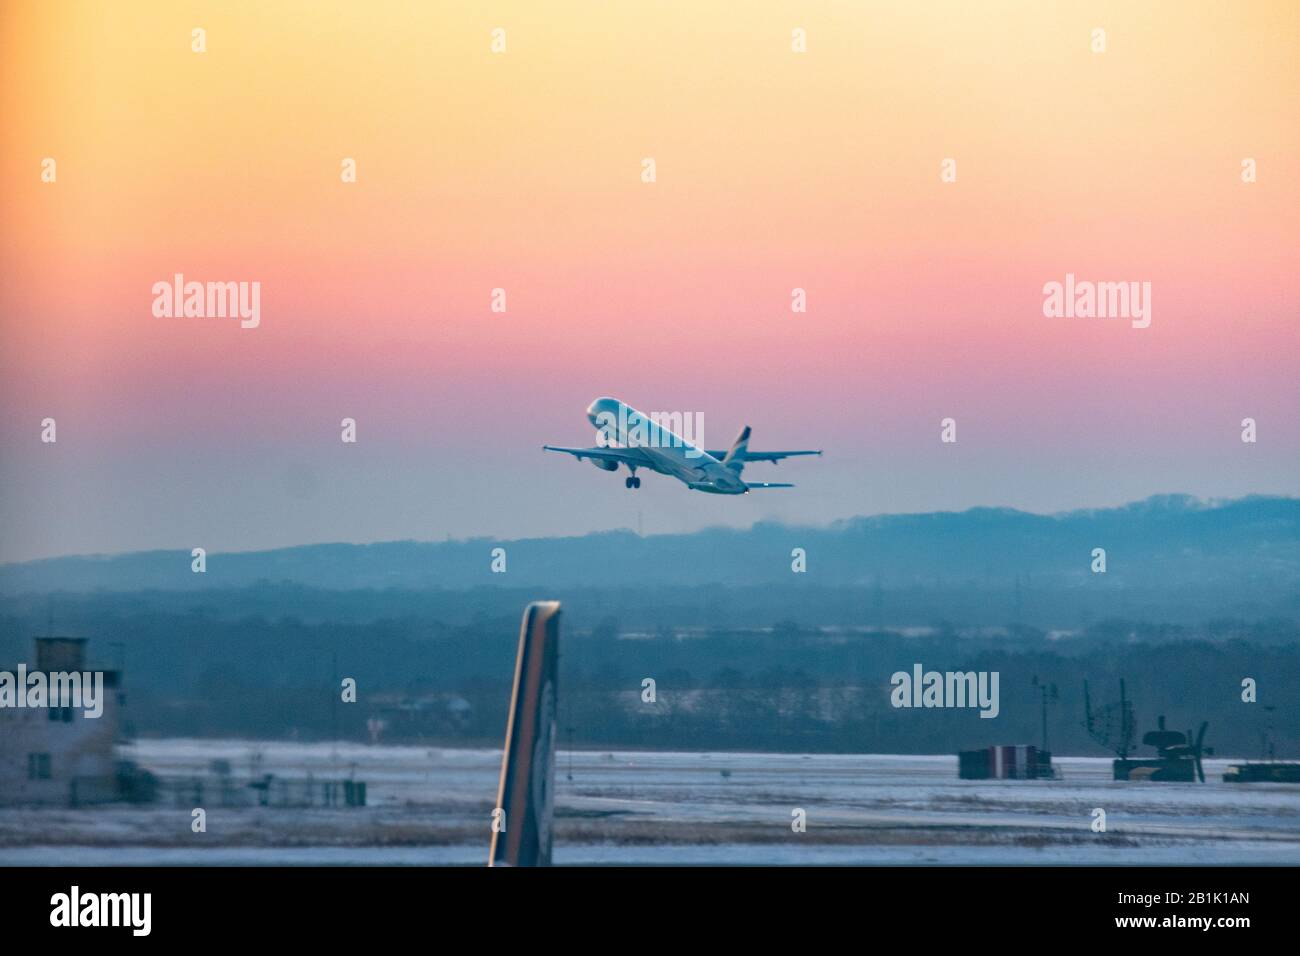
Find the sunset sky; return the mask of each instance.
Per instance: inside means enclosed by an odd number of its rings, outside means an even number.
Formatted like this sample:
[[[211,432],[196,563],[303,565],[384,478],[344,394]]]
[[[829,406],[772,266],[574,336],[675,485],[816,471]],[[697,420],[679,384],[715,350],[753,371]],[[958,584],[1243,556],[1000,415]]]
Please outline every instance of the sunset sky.
[[[767,519],[819,523],[859,514],[1007,505],[1041,512],[1115,504],[1163,492],[1300,494],[1300,226],[1300,6],[1292,1],[1228,3],[714,2],[34,2],[5,0],[0,26],[0,560],[152,548],[239,550],[316,542],[565,534],[638,525],[650,534]],[[707,445],[727,447],[742,423],[754,426],[751,448],[826,448],[825,458],[748,467],[746,477],[799,485],[733,499],[702,495],[650,474],[641,489],[539,447],[591,443],[586,404],[609,393],[644,411],[702,412]],[[235,319],[154,317],[152,286],[178,273],[191,280],[261,282],[261,326],[244,330]],[[1065,278],[1152,283],[1152,322],[1043,317],[1043,285]],[[957,420],[957,444],[939,443],[942,418]],[[358,420],[357,444],[339,441],[344,416]],[[1240,441],[1244,417],[1258,420],[1258,443]],[[793,288],[807,289],[807,313],[790,312]],[[44,418],[57,420],[57,443],[40,441]],[[507,290],[507,313],[489,309],[495,287]],[[807,30],[807,53],[791,52],[793,29]],[[341,181],[343,159],[356,159],[357,182]],[[642,159],[655,159],[657,182],[642,182]],[[956,159],[957,181],[941,181],[943,159]],[[193,29],[206,30],[206,53],[192,52]],[[1256,160],[1257,182],[1242,182],[1244,158]],[[42,182],[44,159],[56,160],[56,181]]]

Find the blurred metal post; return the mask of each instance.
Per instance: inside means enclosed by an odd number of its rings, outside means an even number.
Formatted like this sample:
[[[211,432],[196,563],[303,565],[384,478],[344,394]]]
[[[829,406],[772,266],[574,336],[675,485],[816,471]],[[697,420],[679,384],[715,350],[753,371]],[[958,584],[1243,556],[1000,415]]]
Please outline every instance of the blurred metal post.
[[[556,736],[556,690],[560,605],[557,601],[532,602],[524,611],[496,807],[505,814],[495,814],[488,866],[546,866],[551,862]]]

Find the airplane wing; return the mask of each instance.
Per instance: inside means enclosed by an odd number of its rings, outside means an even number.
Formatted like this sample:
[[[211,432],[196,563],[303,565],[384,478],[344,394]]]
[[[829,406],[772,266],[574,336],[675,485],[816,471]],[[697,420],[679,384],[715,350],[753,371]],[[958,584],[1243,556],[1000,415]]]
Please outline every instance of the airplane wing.
[[[759,461],[777,462],[782,459],[796,456],[821,455],[822,450],[762,451],[758,452],[746,450],[733,456],[733,460],[744,462]],[[728,456],[728,451],[723,450],[719,451],[705,451],[709,455],[720,460]]]
[[[747,488],[752,489],[781,488],[791,488],[796,486],[788,483],[748,482],[745,482]]]
[[[638,448],[616,448],[612,447],[574,448],[544,445],[542,449],[565,453],[575,456],[579,460],[588,459],[613,462],[617,463],[621,462],[644,467],[653,468],[653,463]]]

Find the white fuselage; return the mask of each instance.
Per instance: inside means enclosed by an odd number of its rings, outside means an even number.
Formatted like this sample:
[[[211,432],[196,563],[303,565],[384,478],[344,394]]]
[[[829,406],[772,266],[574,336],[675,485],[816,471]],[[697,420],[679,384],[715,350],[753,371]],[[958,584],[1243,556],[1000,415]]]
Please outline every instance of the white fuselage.
[[[638,449],[647,459],[649,467],[656,471],[679,479],[695,490],[718,494],[745,494],[748,489],[744,481],[734,472],[719,461],[645,415],[615,399],[606,397],[596,399],[587,410],[588,420],[597,428],[599,442],[609,446]]]

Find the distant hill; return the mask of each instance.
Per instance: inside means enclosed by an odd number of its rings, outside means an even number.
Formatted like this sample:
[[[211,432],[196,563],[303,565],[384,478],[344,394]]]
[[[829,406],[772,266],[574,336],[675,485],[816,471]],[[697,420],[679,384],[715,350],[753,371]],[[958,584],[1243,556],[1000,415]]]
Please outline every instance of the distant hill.
[[[1048,713],[1052,744],[1065,753],[1103,753],[1083,730],[1082,682],[1110,701],[1123,677],[1145,731],[1164,713],[1180,728],[1210,720],[1212,745],[1227,755],[1254,753],[1270,720],[1281,752],[1294,755],[1300,739],[1295,708],[1281,706],[1300,692],[1300,500],[1259,497],[1212,503],[1167,495],[1123,507],[1045,516],[1000,509],[855,518],[817,529],[776,525],[642,538],[624,531],[555,539],[303,546],[255,553],[208,554],[206,574],[191,573],[189,550],[55,559],[0,567],[0,666],[30,660],[33,636],[51,633],[88,637],[93,666],[125,668],[133,728],[140,734],[368,739],[368,719],[396,700],[459,698],[471,703],[470,722],[425,726],[428,740],[450,745],[499,746],[513,676],[520,610],[530,599],[555,598],[564,604],[562,675],[564,720],[578,746],[936,753],[1012,740],[1037,740],[1042,719],[1040,686],[1059,685],[1060,701]],[[962,711],[917,721],[889,707],[889,675],[916,662],[941,670],[990,669],[1001,673],[1002,715],[996,723]],[[672,708],[649,720],[633,707],[647,674],[656,677],[664,701],[704,694],[692,708]],[[334,708],[340,673],[365,688],[362,707]],[[1253,677],[1277,711],[1246,707],[1239,697],[1242,677]],[[507,573],[491,573],[491,550],[506,549]],[[1106,549],[1107,573],[1091,573],[1093,548]],[[795,547],[806,552],[807,573],[790,570]]]
[[[260,552],[208,553],[206,574],[191,573],[189,550],[141,552],[114,556],[73,556],[0,566],[0,593],[230,589],[261,582],[288,582],[327,590],[458,588],[489,586],[570,588],[640,586],[803,584],[830,587],[1002,586],[1018,577],[1040,589],[1099,587],[1150,589],[1208,588],[1267,593],[1273,601],[1300,594],[1300,499],[1258,496],[1208,503],[1185,495],[1165,495],[1117,508],[1038,515],[1010,509],[976,508],[969,511],[859,517],[816,528],[760,523],[746,530],[707,529],[691,534],[640,537],[626,530],[563,538],[308,545]],[[1107,572],[1104,578],[1090,571],[1093,548],[1106,549]],[[491,573],[491,549],[506,549],[507,574]],[[807,574],[791,574],[791,551],[805,549]]]

